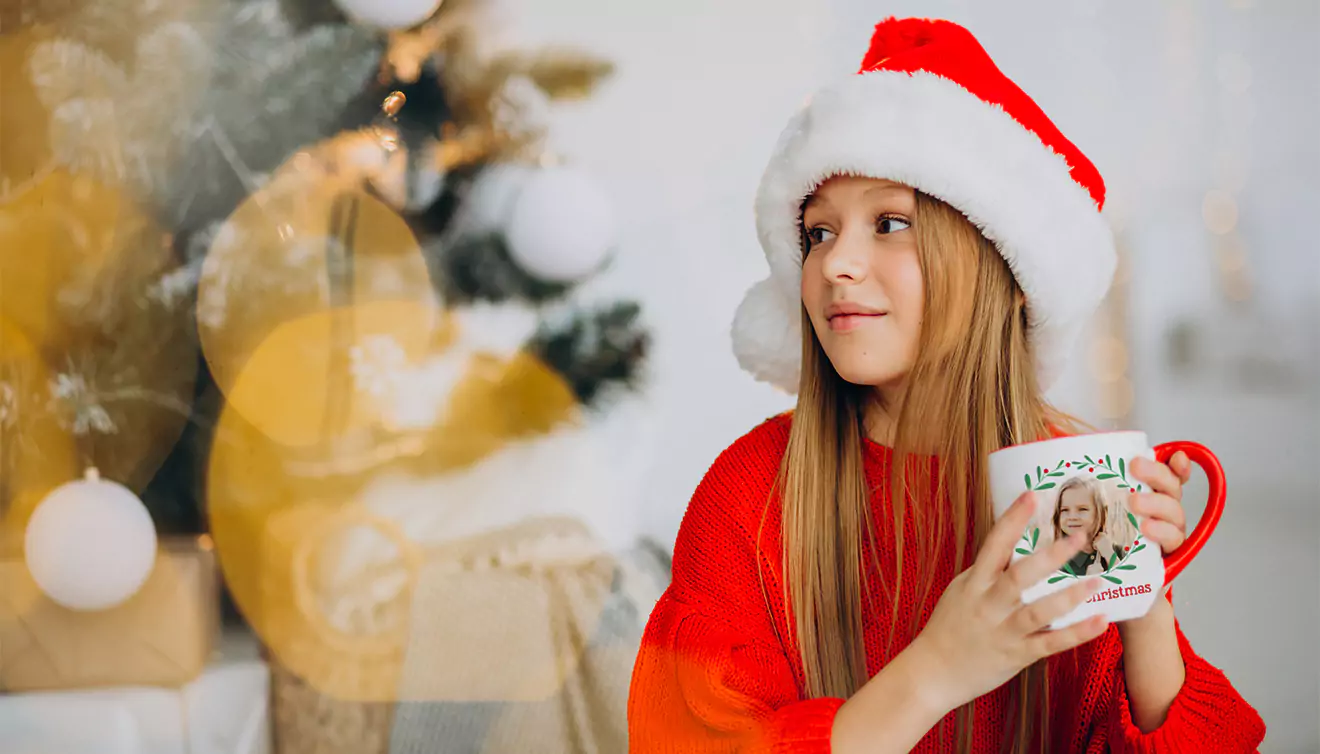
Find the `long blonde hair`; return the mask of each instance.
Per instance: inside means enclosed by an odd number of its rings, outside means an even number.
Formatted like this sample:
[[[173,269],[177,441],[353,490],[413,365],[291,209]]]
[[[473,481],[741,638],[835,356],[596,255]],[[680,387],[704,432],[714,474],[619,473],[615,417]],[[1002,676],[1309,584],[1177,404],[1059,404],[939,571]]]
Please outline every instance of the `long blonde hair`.
[[[1027,336],[1026,302],[1002,256],[963,215],[946,204],[917,191],[913,224],[924,281],[925,309],[916,359],[900,406],[886,407],[896,420],[889,485],[894,520],[877,530],[863,468],[864,410],[874,391],[840,379],[825,354],[804,311],[802,369],[797,404],[777,486],[783,505],[784,600],[788,616],[793,616],[808,697],[850,697],[869,679],[863,633],[864,597],[863,538],[893,537],[895,555],[893,584],[883,583],[897,634],[906,500],[950,499],[951,522],[940,505],[911,510],[921,556],[916,564],[918,590],[907,636],[915,635],[923,608],[939,597],[933,591],[936,565],[950,529],[955,539],[957,571],[969,566],[993,522],[984,457],[1000,447],[1045,437],[1052,427],[1074,428],[1072,420],[1048,406],[1039,389]],[[1015,683],[1016,731],[1003,731],[1014,751],[1025,751],[1033,737],[1044,747],[1048,739],[1047,683],[1043,661],[1023,671]],[[958,751],[971,751],[973,704],[958,709],[954,732]],[[975,536],[971,552],[963,535],[970,525]],[[939,427],[938,437],[923,436],[919,428]]]

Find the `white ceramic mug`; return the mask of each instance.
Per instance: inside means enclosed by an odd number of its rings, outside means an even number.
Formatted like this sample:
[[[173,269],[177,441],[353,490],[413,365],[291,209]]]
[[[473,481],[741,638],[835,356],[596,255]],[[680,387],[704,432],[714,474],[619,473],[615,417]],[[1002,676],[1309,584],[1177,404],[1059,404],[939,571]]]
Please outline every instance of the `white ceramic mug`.
[[[1025,604],[1082,580],[1102,580],[1100,592],[1050,625],[1051,630],[1064,627],[1101,613],[1116,622],[1144,616],[1163,589],[1195,556],[1218,523],[1225,501],[1224,475],[1218,460],[1205,446],[1183,441],[1160,444],[1152,448],[1143,432],[1123,431],[1063,437],[1004,448],[989,455],[989,480],[996,518],[1002,516],[1015,500],[1027,490],[1036,491],[1036,512],[1014,548],[1013,562],[1045,549],[1050,543],[1079,529],[1088,533],[1088,547],[1060,569],[1023,592]],[[1127,508],[1128,496],[1150,490],[1130,473],[1131,461],[1138,456],[1164,462],[1181,450],[1204,469],[1209,479],[1210,495],[1202,518],[1181,547],[1164,557],[1159,546],[1140,534],[1140,519]]]

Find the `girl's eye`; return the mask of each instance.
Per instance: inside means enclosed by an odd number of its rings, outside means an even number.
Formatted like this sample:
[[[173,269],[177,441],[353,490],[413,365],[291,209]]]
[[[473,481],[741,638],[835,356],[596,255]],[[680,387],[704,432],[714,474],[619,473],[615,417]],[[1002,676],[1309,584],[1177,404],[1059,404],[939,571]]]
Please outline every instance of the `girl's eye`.
[[[884,216],[879,219],[877,223],[877,232],[881,234],[887,234],[894,233],[907,229],[911,227],[910,223],[902,218],[894,216]]]
[[[817,226],[807,230],[807,235],[809,242],[809,246],[813,247],[823,243],[828,240],[833,236],[833,232],[821,226]]]

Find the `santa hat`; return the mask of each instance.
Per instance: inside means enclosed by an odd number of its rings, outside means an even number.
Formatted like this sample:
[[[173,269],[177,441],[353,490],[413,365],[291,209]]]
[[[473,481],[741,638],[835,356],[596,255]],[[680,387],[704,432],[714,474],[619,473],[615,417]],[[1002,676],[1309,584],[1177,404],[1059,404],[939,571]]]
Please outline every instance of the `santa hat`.
[[[960,210],[999,249],[1027,298],[1029,334],[1042,387],[1048,387],[1059,374],[1072,344],[1107,292],[1117,261],[1109,226],[1101,217],[1106,188],[1093,164],[1063,135],[1032,100],[999,70],[969,31],[949,21],[891,18],[877,25],[859,73],[816,92],[784,129],[761,181],[755,203],[757,232],[770,266],[771,276],[753,286],[739,307],[733,325],[733,348],[742,367],[757,378],[793,393],[797,391],[801,356],[800,288],[802,259],[800,216],[802,201],[829,177],[844,174],[883,178],[909,185]]]

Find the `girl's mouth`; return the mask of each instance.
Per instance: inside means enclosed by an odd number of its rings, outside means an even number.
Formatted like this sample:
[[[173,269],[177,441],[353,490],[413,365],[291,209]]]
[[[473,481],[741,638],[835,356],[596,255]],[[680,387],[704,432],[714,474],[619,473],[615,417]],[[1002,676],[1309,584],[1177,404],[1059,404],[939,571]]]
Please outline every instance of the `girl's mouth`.
[[[868,322],[877,321],[886,315],[882,313],[875,314],[842,314],[833,316],[828,320],[831,330],[838,332],[843,332],[852,330]]]

